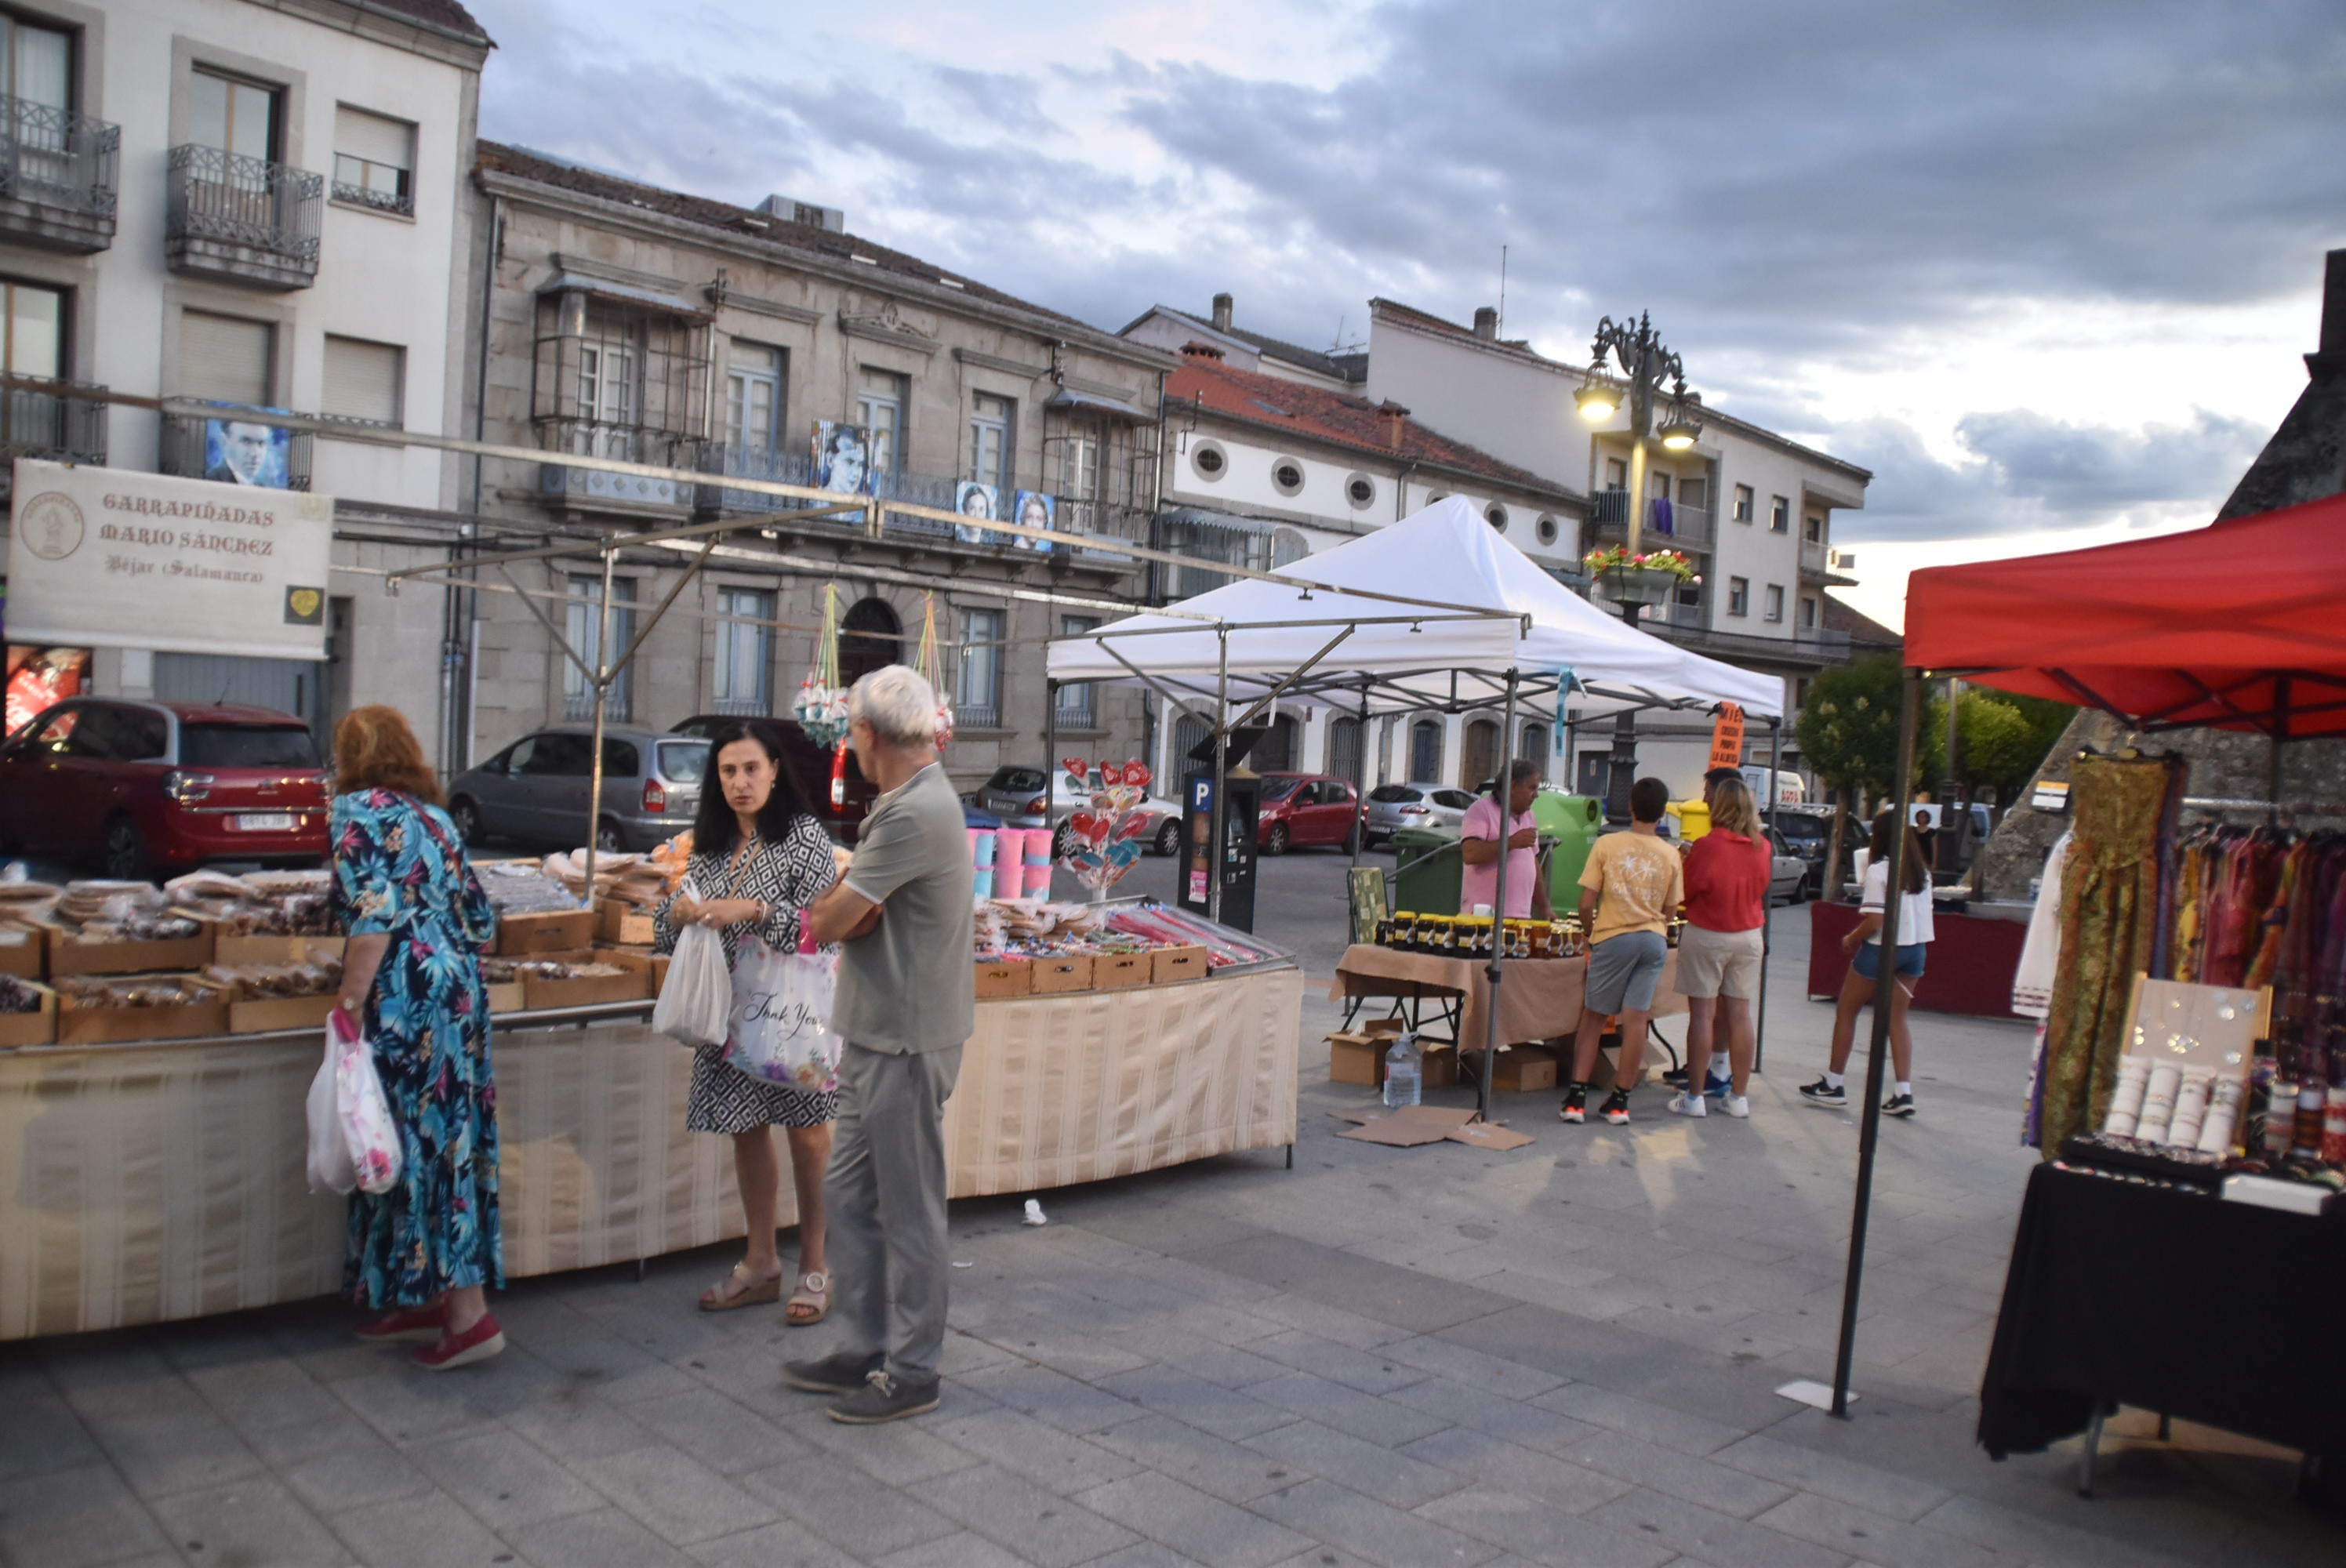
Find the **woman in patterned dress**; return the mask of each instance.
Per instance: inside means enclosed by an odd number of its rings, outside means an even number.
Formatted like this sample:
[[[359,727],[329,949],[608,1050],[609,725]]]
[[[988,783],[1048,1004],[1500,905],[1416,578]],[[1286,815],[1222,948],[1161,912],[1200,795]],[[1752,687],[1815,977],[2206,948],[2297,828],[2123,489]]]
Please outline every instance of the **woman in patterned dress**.
[[[656,952],[671,952],[680,928],[698,922],[719,930],[730,969],[744,941],[761,941],[779,952],[797,951],[802,909],[837,880],[834,851],[784,761],[781,739],[763,720],[726,724],[711,737],[709,763],[695,825],[688,880],[699,901],[680,891],[656,911]],[[780,1171],[770,1127],[782,1125],[790,1146],[799,1222],[799,1278],[785,1311],[793,1327],[819,1323],[829,1309],[830,1283],[824,1261],[823,1178],[831,1145],[837,1091],[809,1092],[750,1077],[724,1062],[721,1046],[697,1050],[685,1120],[688,1130],[730,1135],[748,1228],[747,1257],[699,1299],[702,1310],[719,1311],[779,1300],[783,1272],[776,1240]]]
[[[440,789],[412,730],[397,709],[372,705],[352,710],[336,728],[330,842],[336,906],[348,938],[339,1003],[368,1040],[403,1148],[401,1177],[386,1193],[351,1195],[344,1286],[362,1305],[393,1311],[357,1330],[369,1342],[421,1341],[411,1359],[427,1369],[448,1369],[495,1357],[505,1344],[484,1290],[504,1285],[498,1201],[498,1143],[486,999],[476,956],[495,933],[495,915],[441,805]]]

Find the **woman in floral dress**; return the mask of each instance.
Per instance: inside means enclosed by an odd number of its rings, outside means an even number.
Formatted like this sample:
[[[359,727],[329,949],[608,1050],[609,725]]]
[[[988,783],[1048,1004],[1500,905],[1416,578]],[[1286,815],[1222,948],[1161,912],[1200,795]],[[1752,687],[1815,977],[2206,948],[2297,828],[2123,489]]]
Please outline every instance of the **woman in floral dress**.
[[[357,1331],[365,1341],[420,1341],[412,1359],[427,1369],[449,1369],[496,1356],[505,1342],[484,1290],[504,1285],[498,1203],[498,1148],[487,1003],[476,955],[495,933],[495,915],[440,803],[440,789],[412,730],[397,709],[375,705],[352,710],[336,728],[330,842],[337,907],[348,937],[340,1003],[370,1044],[403,1153],[399,1182],[383,1194],[352,1194],[343,1284],[359,1304],[390,1312]]]
[[[672,952],[679,929],[699,922],[719,932],[729,970],[738,962],[744,942],[762,942],[778,952],[797,951],[802,909],[838,879],[833,849],[790,771],[780,738],[767,720],[727,723],[712,736],[688,876],[698,900],[679,891],[655,913],[656,952]],[[691,1131],[729,1135],[747,1221],[747,1256],[729,1275],[700,1296],[702,1310],[727,1310],[779,1300],[784,1274],[776,1240],[780,1169],[770,1127],[782,1126],[790,1151],[799,1220],[800,1270],[784,1315],[792,1327],[819,1323],[827,1312],[831,1288],[824,1257],[823,1181],[837,1108],[836,1086],[811,1091],[755,1079],[727,1064],[720,1046],[702,1046],[696,1053],[685,1123]]]

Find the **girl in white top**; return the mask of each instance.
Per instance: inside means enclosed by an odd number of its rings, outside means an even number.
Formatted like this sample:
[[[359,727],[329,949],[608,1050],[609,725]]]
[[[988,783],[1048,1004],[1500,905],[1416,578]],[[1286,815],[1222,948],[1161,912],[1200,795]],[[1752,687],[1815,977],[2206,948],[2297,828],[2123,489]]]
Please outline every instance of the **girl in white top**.
[[[1844,951],[1853,955],[1838,1000],[1828,1069],[1818,1082],[1801,1087],[1800,1094],[1811,1103],[1840,1108],[1848,1103],[1842,1076],[1851,1052],[1857,1021],[1866,1003],[1876,999],[1881,990],[1882,953],[1881,941],[1888,899],[1888,863],[1896,819],[1887,809],[1874,818],[1858,925],[1843,939]],[[1912,826],[1905,828],[1897,918],[1897,946],[1892,964],[1890,1036],[1895,1076],[1894,1092],[1882,1102],[1884,1115],[1910,1118],[1916,1113],[1912,1090],[1912,1038],[1907,1015],[1915,985],[1923,972],[1928,947],[1934,936],[1931,877]]]

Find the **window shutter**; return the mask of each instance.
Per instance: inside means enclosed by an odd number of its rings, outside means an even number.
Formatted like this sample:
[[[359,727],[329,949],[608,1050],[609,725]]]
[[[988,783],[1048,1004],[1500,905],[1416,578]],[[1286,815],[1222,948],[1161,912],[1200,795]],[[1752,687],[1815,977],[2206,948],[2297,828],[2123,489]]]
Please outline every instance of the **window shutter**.
[[[409,124],[345,106],[337,106],[334,148],[337,153],[405,170],[412,170],[413,129]]]
[[[332,415],[390,425],[401,423],[402,363],[404,355],[402,348],[329,335],[325,341],[321,412]]]
[[[270,324],[189,310],[181,313],[179,385],[185,395],[261,406],[271,403],[273,329]]]

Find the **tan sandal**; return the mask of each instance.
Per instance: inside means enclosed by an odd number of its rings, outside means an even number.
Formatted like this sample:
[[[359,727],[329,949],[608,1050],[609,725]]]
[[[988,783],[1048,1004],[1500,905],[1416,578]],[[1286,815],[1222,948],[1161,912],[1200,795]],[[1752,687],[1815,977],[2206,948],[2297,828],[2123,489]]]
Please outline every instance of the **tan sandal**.
[[[727,1311],[757,1305],[775,1303],[780,1297],[781,1277],[777,1275],[761,1278],[748,1272],[746,1263],[736,1265],[728,1276],[710,1287],[699,1298],[699,1309],[709,1312]]]
[[[830,1292],[830,1280],[826,1271],[811,1271],[802,1275],[785,1306],[785,1321],[789,1327],[806,1327],[820,1323],[827,1316]]]

